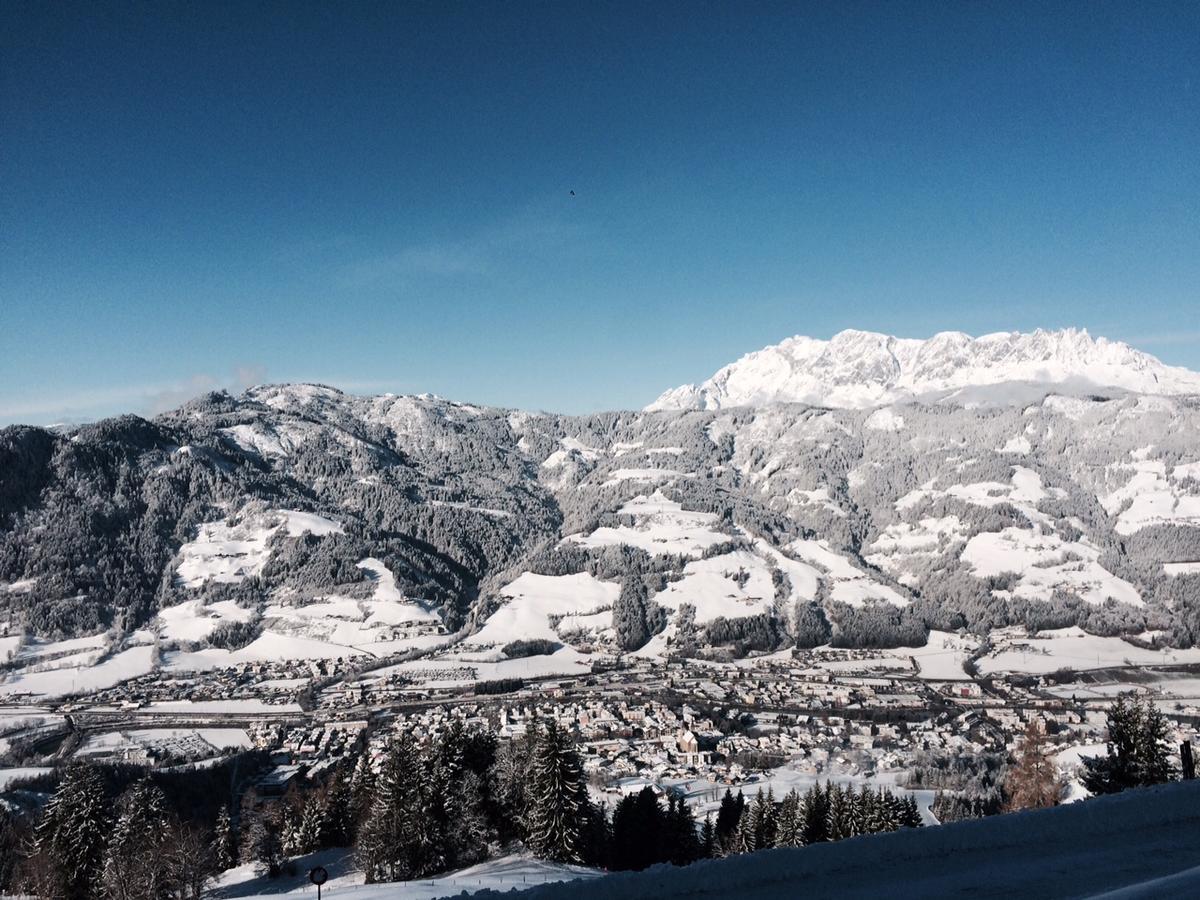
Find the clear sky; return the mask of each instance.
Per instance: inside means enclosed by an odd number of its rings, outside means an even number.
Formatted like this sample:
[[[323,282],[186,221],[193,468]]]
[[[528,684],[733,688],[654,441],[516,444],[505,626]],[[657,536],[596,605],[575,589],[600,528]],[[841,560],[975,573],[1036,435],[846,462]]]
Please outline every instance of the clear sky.
[[[154,412],[205,388],[266,381],[325,381],[359,392],[435,392],[458,400],[572,412],[642,406],[669,386],[702,379],[741,354],[797,333],[825,337],[848,326],[917,337],[952,328],[972,333],[1073,325],[1136,344],[1169,362],[1200,369],[1200,3],[996,2],[762,4],[570,3],[32,3],[4,0],[0,15],[0,421],[58,422],[120,411]]]

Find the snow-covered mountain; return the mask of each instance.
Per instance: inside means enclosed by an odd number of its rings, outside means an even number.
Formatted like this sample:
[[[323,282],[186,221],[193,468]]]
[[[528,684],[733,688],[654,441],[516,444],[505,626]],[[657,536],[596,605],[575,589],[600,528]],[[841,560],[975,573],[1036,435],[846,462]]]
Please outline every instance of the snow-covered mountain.
[[[740,654],[789,646],[918,646],[964,628],[982,637],[1000,626],[1083,629],[1078,635],[1153,634],[1175,646],[1200,645],[1200,395],[1200,377],[1118,344],[1069,331],[983,337],[943,334],[922,342],[848,331],[825,343],[798,337],[733,364],[704,385],[666,394],[659,410],[568,416],[475,406],[424,396],[359,397],[319,385],[265,385],[240,395],[210,394],[149,421],[131,415],[63,431],[18,426],[0,430],[0,627],[51,637],[154,634],[174,666],[211,666],[297,652],[310,657],[428,652],[449,642],[489,665],[522,641],[555,650],[556,667],[583,668],[586,654],[618,650],[652,657],[709,652]],[[9,680],[5,690],[61,691],[48,674],[37,685]],[[986,388],[1007,394],[1009,403],[981,403]],[[126,652],[151,658],[144,642]]]
[[[1084,330],[1038,331],[1030,333],[1006,332],[974,338],[961,332],[942,332],[926,340],[898,338],[873,332],[846,330],[825,341],[799,335],[745,356],[722,369],[700,385],[685,385],[666,392],[646,409],[713,409],[790,402],[838,408],[865,408],[910,400],[949,401],[968,406],[1003,404],[1037,399],[1051,389],[1058,393],[1086,394],[1098,391],[1172,395],[1200,393],[1200,373],[1166,365],[1154,357],[1118,341],[1092,337]]]

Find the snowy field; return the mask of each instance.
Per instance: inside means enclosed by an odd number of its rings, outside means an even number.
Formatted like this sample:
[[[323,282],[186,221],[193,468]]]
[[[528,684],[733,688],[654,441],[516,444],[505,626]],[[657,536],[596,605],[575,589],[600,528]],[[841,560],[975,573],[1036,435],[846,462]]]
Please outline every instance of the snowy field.
[[[209,648],[194,652],[169,652],[163,654],[163,668],[170,670],[199,671],[225,667],[247,662],[278,660],[332,659],[364,655],[362,651],[352,647],[271,631],[267,631],[243,648],[233,651],[220,648]]]
[[[75,754],[79,757],[121,758],[142,751],[157,751],[167,753],[175,757],[201,758],[216,756],[227,750],[244,750],[252,747],[251,739],[245,730],[234,728],[149,728],[91,734]]]
[[[1194,476],[1198,463],[1174,465],[1169,475],[1164,460],[1136,459],[1130,463],[1109,466],[1110,475],[1127,479],[1122,486],[1101,497],[1101,501],[1108,513],[1119,516],[1115,529],[1119,534],[1128,535],[1153,524],[1200,524],[1200,496],[1189,492],[1180,482]]]
[[[49,773],[54,770],[49,767],[15,767],[13,768],[0,768],[0,791],[5,790],[11,781]]]
[[[1100,550],[1085,539],[1071,542],[1064,541],[1056,534],[1011,527],[998,532],[983,532],[972,537],[962,552],[961,559],[970,566],[976,577],[984,578],[1013,572],[1019,576],[1013,595],[1030,599],[1049,599],[1058,588],[1075,593],[1088,603],[1101,604],[1108,598],[1135,606],[1144,606],[1141,597],[1132,585],[1104,569],[1099,563]]]
[[[214,896],[224,898],[256,896],[316,896],[316,889],[307,880],[306,871],[319,864],[329,872],[329,881],[322,887],[322,896],[333,900],[343,896],[361,900],[431,900],[488,890],[505,892],[570,881],[572,887],[602,874],[596,870],[535,859],[523,853],[499,858],[435,878],[412,882],[365,885],[361,873],[354,870],[352,857],[348,851],[331,849],[295,860],[295,874],[282,876],[274,880],[254,875],[252,866],[240,866],[223,873],[213,891]]]
[[[530,889],[529,900],[570,896],[574,900],[670,900],[674,898],[752,898],[756,900],[792,900],[797,897],[880,898],[899,900],[957,897],[1062,900],[1066,898],[1180,898],[1200,896],[1200,780],[1132,791],[1050,809],[1010,814],[937,827],[866,836],[836,842],[701,862],[682,869],[659,865],[641,873],[617,873],[589,881]]]
[[[657,490],[652,496],[640,496],[627,503],[617,512],[634,517],[634,526],[601,527],[586,535],[573,535],[567,538],[588,547],[600,547],[624,544],[640,548],[653,555],[670,554],[698,556],[710,546],[728,540],[729,536],[713,529],[718,517],[713,513],[685,511],[679,503],[670,500]]]
[[[911,658],[917,665],[919,677],[926,680],[939,681],[970,680],[963,666],[979,645],[978,639],[968,635],[962,636],[956,634],[931,630],[926,646],[917,648],[895,648],[884,652],[903,658]]]
[[[407,675],[424,687],[435,688],[465,686],[474,682],[513,678],[537,678],[558,675],[581,675],[591,673],[591,658],[570,647],[562,647],[553,654],[495,661],[491,658],[494,654],[451,653],[432,658],[407,661],[373,671],[368,678],[385,678],[392,673]]]
[[[0,697],[30,694],[37,697],[52,698],[107,688],[133,677],[153,671],[154,648],[150,646],[135,646],[117,654],[95,665],[83,665],[39,671],[18,671],[9,676],[8,680],[0,684]]]
[[[181,584],[187,587],[197,587],[211,580],[223,583],[237,583],[250,576],[259,574],[269,557],[268,541],[280,529],[293,538],[308,533],[318,536],[342,532],[341,524],[315,514],[289,510],[269,510],[261,513],[247,513],[236,520],[204,523],[199,526],[196,538],[181,547],[177,576]]]
[[[870,577],[867,573],[853,565],[849,558],[831,549],[825,541],[795,540],[787,546],[788,552],[794,557],[822,571],[824,580],[831,586],[831,598],[853,607],[861,607],[869,600],[878,600],[897,606],[905,606],[910,601],[890,586],[881,584]]]
[[[720,617],[739,618],[768,612],[773,604],[775,591],[768,565],[756,554],[740,550],[727,554],[690,562],[685,566],[682,579],[668,583],[665,590],[654,596],[654,601],[674,613],[684,602],[695,606],[695,621],[699,625]]]
[[[1136,647],[1119,638],[1089,635],[1076,627],[1043,631],[1036,637],[996,634],[996,650],[979,660],[979,672],[984,675],[1000,672],[1048,674],[1061,669],[1087,670],[1134,665],[1178,665],[1200,663],[1200,648],[1151,650]]]
[[[325,655],[342,656],[344,647],[376,656],[413,649],[434,647],[448,640],[441,627],[442,621],[437,612],[421,601],[406,597],[396,584],[394,575],[381,560],[369,557],[355,564],[365,571],[372,586],[370,598],[361,599],[333,594],[303,603],[277,603],[266,608],[262,615],[268,631],[284,636],[325,643],[333,648]]]
[[[499,591],[507,601],[488,618],[482,629],[465,640],[463,647],[500,647],[519,639],[541,639],[558,641],[560,633],[583,628],[590,631],[598,626],[601,630],[610,627],[612,622],[611,608],[620,594],[620,585],[599,580],[588,573],[554,576],[525,573]],[[557,629],[550,622],[550,616],[562,616]]]

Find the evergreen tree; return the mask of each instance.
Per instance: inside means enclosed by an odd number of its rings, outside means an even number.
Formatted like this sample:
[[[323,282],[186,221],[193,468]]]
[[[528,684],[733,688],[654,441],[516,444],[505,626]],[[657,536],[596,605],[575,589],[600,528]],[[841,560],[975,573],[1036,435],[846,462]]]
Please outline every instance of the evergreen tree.
[[[873,804],[874,797],[870,789],[865,785],[857,793],[852,786],[845,789],[846,815],[846,830],[845,837],[851,837],[869,833],[867,816],[868,810]]]
[[[847,791],[829,781],[827,785],[827,798],[828,840],[836,841],[852,836],[851,809],[852,801]]]
[[[99,774],[93,767],[84,763],[75,763],[67,768],[58,787],[48,805],[36,833],[36,849],[44,856],[52,871],[56,896],[69,900],[81,900],[90,896],[102,865],[110,826],[109,806]]]
[[[1170,760],[1169,726],[1163,714],[1153,702],[1147,699],[1144,706],[1136,742],[1137,773],[1140,785],[1144,786],[1164,783],[1174,778],[1175,772]]]
[[[228,807],[222,806],[218,813],[214,828],[212,846],[214,863],[218,871],[224,871],[237,864],[237,857],[236,842]]]
[[[16,874],[18,851],[23,842],[16,817],[5,804],[0,803],[0,894],[8,893],[13,886]]]
[[[489,744],[483,753],[478,752],[483,746],[456,721],[440,736],[432,754],[430,780],[431,785],[432,823],[435,834],[434,844],[439,868],[455,868],[475,863],[485,858],[488,844],[493,836],[486,812],[485,784],[482,777],[494,757],[494,745]]]
[[[1084,787],[1094,794],[1115,793],[1129,788],[1162,783],[1173,777],[1173,769],[1170,763],[1166,720],[1150,700],[1143,705],[1135,699],[1128,701],[1122,694],[1107,713],[1108,738],[1106,755],[1102,757],[1086,757],[1082,760],[1085,770],[1082,780]]]
[[[713,858],[717,855],[717,851],[719,846],[716,829],[712,816],[707,814],[701,830],[700,841],[700,854],[701,858]]]
[[[280,818],[279,839],[282,855],[286,857],[298,855],[305,852],[302,848],[300,831],[303,812],[303,801],[293,794],[286,798]]]
[[[612,822],[612,868],[619,870],[640,870],[666,859],[667,830],[664,815],[657,796],[652,788],[647,785],[637,794],[623,797],[614,810]]]
[[[744,797],[740,791],[736,798],[732,794],[731,790],[727,788],[720,805],[716,822],[715,831],[718,852],[722,855],[727,855],[732,849],[735,837],[738,831],[743,809],[745,804]]]
[[[568,734],[559,730],[552,719],[544,728],[537,742],[531,769],[530,787],[531,793],[528,804],[529,846],[538,857],[576,864],[581,861],[580,837],[586,793],[580,760]]]
[[[531,725],[521,737],[505,742],[498,748],[494,765],[491,770],[491,794],[498,813],[497,818],[501,840],[521,839],[526,841],[528,833],[529,792],[533,760],[538,736],[538,730]]]
[[[352,785],[343,768],[339,767],[335,772],[325,791],[325,813],[322,823],[322,831],[319,841],[319,847],[345,847],[352,843],[356,829],[356,819]]]
[[[667,837],[668,845],[663,856],[666,860],[677,866],[688,865],[700,857],[700,846],[696,831],[694,816],[683,797],[670,796],[664,830]]]
[[[829,829],[829,795],[828,790],[823,790],[818,784],[814,784],[805,795],[802,806],[802,841],[806,845],[822,842],[830,840]]]
[[[764,811],[765,801],[763,793],[760,787],[753,802],[749,804],[740,819],[735,845],[737,853],[751,853],[762,848],[760,844],[764,829]]]
[[[314,791],[307,796],[301,808],[296,827],[295,841],[299,855],[310,853],[323,847],[322,839],[329,829],[326,822],[327,811],[324,796]]]
[[[135,783],[122,795],[118,803],[118,815],[112,830],[100,877],[101,893],[111,900],[157,900],[167,892],[169,881],[164,852],[168,845],[170,825],[164,795],[146,779]]]
[[[766,849],[776,847],[777,817],[777,810],[773,790],[770,786],[763,801],[763,806],[759,826],[757,841],[759,849]]]
[[[280,831],[280,823],[268,813],[267,809],[260,805],[255,794],[249,791],[243,801],[243,807],[240,820],[242,841],[239,855],[243,862],[253,862],[259,874],[264,874],[272,878],[279,876],[283,852]]]
[[[422,877],[436,869],[436,855],[434,825],[430,818],[429,785],[422,760],[408,735],[393,740],[389,746],[376,780],[375,798],[359,839],[358,862],[369,881],[399,881]]]
[[[776,821],[776,831],[774,845],[781,847],[793,847],[800,846],[803,841],[803,830],[800,799],[797,793],[793,788],[784,798],[779,805]]]
[[[900,827],[911,828],[922,827],[922,822],[920,811],[915,796],[909,794],[903,799],[900,817]]]
[[[585,865],[601,868],[610,866],[612,835],[605,805],[587,802],[584,817],[584,826],[582,836],[582,856]]]
[[[353,823],[351,832],[356,833],[359,826],[367,817],[371,809],[374,797],[375,783],[375,775],[368,752],[364,751],[359,754],[354,767],[350,783],[350,818]]]

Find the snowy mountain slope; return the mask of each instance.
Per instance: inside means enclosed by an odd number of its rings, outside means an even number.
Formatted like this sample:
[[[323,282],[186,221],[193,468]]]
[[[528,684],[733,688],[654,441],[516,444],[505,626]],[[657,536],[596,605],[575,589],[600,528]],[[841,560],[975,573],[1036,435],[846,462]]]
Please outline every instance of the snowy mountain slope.
[[[1161,630],[1176,645],[1200,640],[1200,405],[1194,398],[1130,394],[1108,399],[1053,394],[1022,405],[972,409],[956,404],[908,402],[866,410],[817,408],[799,404],[563,416],[478,407],[428,397],[358,397],[315,385],[276,385],[202,398],[150,422],[127,416],[61,434],[26,427],[0,430],[0,621],[58,638],[149,627],[171,667],[206,667],[264,655],[373,656],[438,647],[461,633],[465,649],[495,657],[508,642],[532,636],[587,649],[738,653],[817,643],[920,646],[929,632],[986,631],[1004,625],[1077,626],[1106,636]]]
[[[1081,330],[1039,331],[1031,333],[997,333],[974,338],[960,332],[942,332],[926,340],[903,339],[876,333],[851,330],[840,332],[828,341],[798,336],[744,356],[699,385],[685,385],[664,393],[646,409],[716,409],[790,402],[842,408],[864,408],[915,399],[943,399],[969,406],[1033,400],[1049,386],[1070,394],[1112,389],[1151,394],[1200,394],[1200,374],[1168,365],[1126,344],[1092,336]]]

